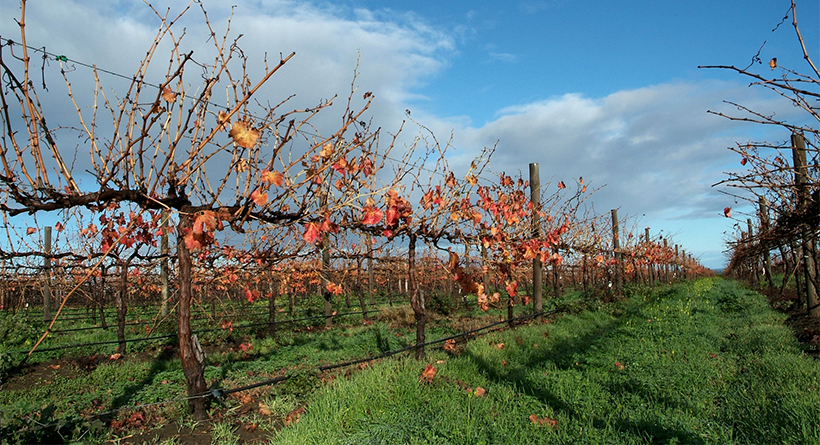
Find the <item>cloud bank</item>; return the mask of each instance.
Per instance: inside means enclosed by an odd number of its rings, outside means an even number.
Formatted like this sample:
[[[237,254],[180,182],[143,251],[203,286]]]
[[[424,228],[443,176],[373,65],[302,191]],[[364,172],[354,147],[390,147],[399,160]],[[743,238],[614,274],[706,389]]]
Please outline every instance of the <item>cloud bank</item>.
[[[563,180],[569,183],[582,176],[595,187],[606,185],[592,200],[598,213],[621,207],[623,215],[645,215],[640,223],[673,233],[686,227],[674,240],[704,258],[707,266],[718,267],[722,261],[722,233],[727,224],[718,218],[728,199],[710,186],[724,177],[721,172],[738,161],[724,148],[747,138],[749,128],[709,114],[707,110],[730,110],[721,99],[737,100],[763,111],[775,110],[783,116],[794,112],[738,83],[706,79],[668,82],[592,98],[576,91],[500,109],[493,120],[475,127],[466,116],[443,116],[425,106],[424,88],[448,67],[448,60],[458,54],[459,39],[454,30],[437,29],[416,15],[382,10],[368,10],[292,1],[239,1],[235,10],[219,2],[208,5],[209,18],[220,39],[229,17],[234,37],[241,33],[240,46],[255,63],[249,69],[260,68],[263,56],[277,62],[280,54],[295,51],[297,55],[262,93],[272,104],[294,93],[293,107],[308,107],[337,94],[346,98],[356,69],[359,91],[373,91],[377,98],[372,112],[374,124],[392,132],[399,127],[409,107],[415,120],[432,129],[442,139],[453,136],[452,166],[465,166],[484,147],[499,144],[490,167],[493,172],[526,173],[529,162],[539,162],[543,182]],[[29,44],[122,74],[132,74],[160,25],[155,15],[142,1],[49,0],[28,3]],[[207,62],[214,54],[200,10],[194,8],[178,25],[177,34],[185,27],[184,47],[194,50],[197,59]],[[0,4],[0,34],[5,38],[20,39],[14,19],[19,13],[14,1]],[[339,119],[331,112],[325,118],[330,126]],[[497,59],[512,60],[514,56],[499,53]],[[174,16],[181,6],[170,2]]]

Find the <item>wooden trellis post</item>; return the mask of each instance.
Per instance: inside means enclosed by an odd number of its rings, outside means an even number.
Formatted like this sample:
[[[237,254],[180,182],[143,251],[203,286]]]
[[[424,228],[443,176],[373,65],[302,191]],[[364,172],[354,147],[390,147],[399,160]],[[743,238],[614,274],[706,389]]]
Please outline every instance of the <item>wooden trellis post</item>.
[[[532,215],[532,236],[535,238],[540,238],[540,219],[538,212],[540,209],[540,176],[538,163],[530,163],[529,168],[531,199],[533,204]],[[533,270],[533,312],[538,313],[543,311],[543,267],[540,257],[537,257],[532,260]]]

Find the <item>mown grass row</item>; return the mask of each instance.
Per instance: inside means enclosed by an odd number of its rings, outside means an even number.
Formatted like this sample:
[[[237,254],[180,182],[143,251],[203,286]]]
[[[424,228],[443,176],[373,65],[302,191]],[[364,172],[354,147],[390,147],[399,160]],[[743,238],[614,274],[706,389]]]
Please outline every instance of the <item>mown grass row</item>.
[[[764,298],[729,281],[710,279],[667,287],[655,292],[637,292],[627,301],[597,311],[565,316],[549,324],[536,324],[488,336],[470,343],[459,355],[433,353],[426,364],[409,359],[386,362],[322,388],[309,403],[299,423],[281,430],[271,443],[294,444],[400,443],[417,444],[626,443],[805,444],[820,443],[820,363],[804,355],[779,314],[769,309]],[[419,378],[428,363],[438,369],[430,384]]]

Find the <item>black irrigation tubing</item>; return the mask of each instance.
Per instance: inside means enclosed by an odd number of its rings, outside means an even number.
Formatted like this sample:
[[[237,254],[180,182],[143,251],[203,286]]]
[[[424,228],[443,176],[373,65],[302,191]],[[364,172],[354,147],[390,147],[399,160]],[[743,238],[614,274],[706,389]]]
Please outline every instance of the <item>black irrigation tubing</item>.
[[[330,370],[375,360],[387,357],[411,350],[436,344],[468,336],[503,324],[507,324],[526,319],[563,312],[566,309],[556,309],[551,311],[543,311],[538,313],[525,315],[492,323],[472,330],[463,332],[446,337],[419,344],[410,345],[400,349],[386,352],[377,356],[369,357],[331,365],[318,366],[318,370],[323,371]]]
[[[177,334],[168,334],[166,335],[142,338],[119,340],[115,340],[85,343],[51,347],[49,348],[40,348],[36,349],[31,353],[46,352],[90,346],[104,345],[135,342],[172,338],[177,336]],[[25,353],[29,350],[18,350],[17,353]]]
[[[120,340],[111,340],[109,341],[91,342],[87,343],[58,346],[47,348],[39,348],[33,351],[33,353],[42,352],[46,352],[90,346],[101,345],[119,344]],[[324,314],[300,319],[283,320],[274,322],[259,323],[247,325],[233,326],[233,329],[240,329],[258,326],[291,323],[316,319],[321,318],[328,318]],[[138,342],[177,337],[177,333],[159,336],[129,339],[124,340],[125,343]],[[196,334],[224,330],[222,327],[209,329],[197,330]],[[352,312],[333,315],[330,317],[337,317],[351,315],[362,314],[362,312]],[[19,350],[14,353],[25,353],[29,350]]]
[[[54,330],[50,332],[55,334],[58,333],[72,332],[89,330],[106,329],[110,328],[117,327],[117,323],[112,323],[105,327],[97,325],[88,327],[73,328]],[[133,322],[131,323],[125,323],[124,326],[129,326],[140,325],[144,322]]]
[[[325,365],[316,367],[320,371],[330,370],[385,358],[422,347],[428,346],[468,336],[484,330],[490,329],[497,326],[540,316],[549,315],[563,312],[567,309],[561,308],[548,311],[544,311],[537,313],[525,315],[504,320],[450,336],[430,341],[420,344],[416,344],[395,350],[386,352],[376,356],[358,359],[330,365]],[[286,375],[263,381],[252,384],[229,389],[215,388],[210,390],[205,394],[212,396],[221,403],[223,395],[231,394],[263,386],[275,384],[289,379],[292,375]]]
[[[376,360],[394,355],[421,347],[432,345],[468,336],[497,326],[535,317],[563,312],[565,308],[559,308],[549,311],[543,311],[538,313],[521,316],[497,322],[447,337],[419,344],[413,345],[371,357],[349,361],[332,365],[318,366],[317,370],[324,371]],[[293,375],[282,376],[239,387],[227,389],[221,388],[211,388],[207,392],[193,396],[181,397],[163,401],[119,408],[105,412],[92,415],[87,419],[96,419],[127,410],[135,410],[148,407],[191,400],[199,398],[212,397],[222,404],[223,396],[281,382],[290,379]],[[58,426],[63,423],[54,423],[52,424],[38,424],[43,429]],[[173,335],[155,338],[168,338],[176,335]]]

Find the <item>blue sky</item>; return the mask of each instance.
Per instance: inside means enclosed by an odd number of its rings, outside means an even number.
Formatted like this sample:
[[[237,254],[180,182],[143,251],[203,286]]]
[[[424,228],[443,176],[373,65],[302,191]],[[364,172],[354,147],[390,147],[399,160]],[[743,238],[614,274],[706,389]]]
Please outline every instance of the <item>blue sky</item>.
[[[296,51],[297,56],[276,79],[271,94],[297,93],[297,101],[313,104],[336,93],[346,96],[358,58],[360,89],[375,92],[374,122],[388,130],[398,128],[405,110],[444,140],[453,135],[452,165],[465,166],[485,146],[498,145],[490,168],[496,172],[525,173],[529,162],[539,162],[543,183],[572,182],[581,175],[595,186],[606,186],[590,200],[598,214],[617,208],[641,234],[646,226],[655,234],[662,231],[709,267],[722,268],[725,234],[735,222],[719,215],[725,206],[735,206],[742,223],[744,206],[710,186],[725,178],[724,171],[740,168],[739,160],[725,148],[752,140],[786,141],[788,133],[737,123],[707,114],[707,110],[733,111],[721,101],[730,100],[789,119],[801,117],[788,103],[729,72],[697,69],[698,65],[721,64],[745,67],[766,41],[760,55],[764,63],[776,56],[780,65],[806,73],[790,18],[772,32],[790,8],[787,0],[657,1],[433,1],[393,2],[351,0],[331,2],[238,0],[234,15],[233,34],[242,33],[241,47],[252,57]],[[39,0],[29,4],[29,44],[122,73],[132,73],[158,23],[141,1]],[[820,13],[817,1],[797,0],[798,16],[809,53],[820,63]],[[206,45],[199,11],[193,10],[182,24],[188,28],[185,44],[198,51]],[[0,36],[16,39],[16,1],[0,3]],[[204,0],[212,22],[221,28],[230,11],[227,3]],[[179,8],[180,2],[155,1],[156,9]],[[779,75],[761,64],[756,70],[767,75]]]

